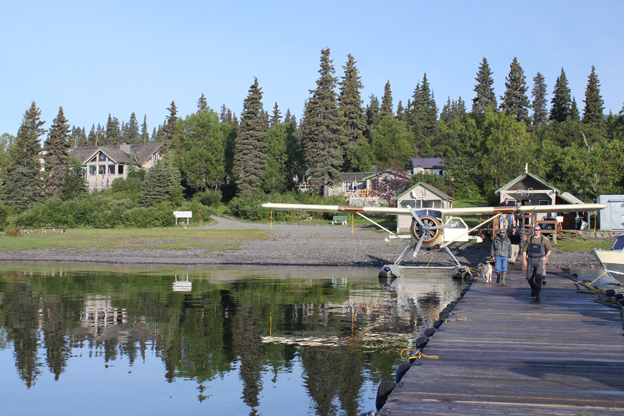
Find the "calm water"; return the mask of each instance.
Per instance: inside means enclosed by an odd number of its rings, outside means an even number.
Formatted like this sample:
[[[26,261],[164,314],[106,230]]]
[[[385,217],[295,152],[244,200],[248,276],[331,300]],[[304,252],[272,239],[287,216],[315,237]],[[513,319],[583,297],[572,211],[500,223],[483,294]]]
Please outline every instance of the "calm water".
[[[392,379],[400,359],[399,351],[412,345],[413,340],[461,290],[460,282],[453,281],[446,272],[412,272],[392,285],[381,285],[375,269],[347,268],[198,268],[194,269],[23,265],[0,265],[0,399],[3,415],[115,415],[136,414],[165,415],[177,414],[270,415],[353,415],[373,409],[378,382]]]

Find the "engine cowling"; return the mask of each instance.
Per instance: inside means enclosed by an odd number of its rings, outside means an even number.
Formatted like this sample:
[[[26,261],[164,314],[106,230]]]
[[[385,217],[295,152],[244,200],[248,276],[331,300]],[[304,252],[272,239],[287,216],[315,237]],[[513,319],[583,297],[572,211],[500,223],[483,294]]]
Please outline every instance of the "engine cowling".
[[[438,245],[442,243],[443,235],[442,229],[432,229],[429,227],[435,227],[441,225],[441,221],[437,218],[429,216],[422,216],[420,219],[423,225],[414,219],[412,221],[410,228],[410,235],[417,240],[423,239],[422,243],[422,247],[430,247]]]

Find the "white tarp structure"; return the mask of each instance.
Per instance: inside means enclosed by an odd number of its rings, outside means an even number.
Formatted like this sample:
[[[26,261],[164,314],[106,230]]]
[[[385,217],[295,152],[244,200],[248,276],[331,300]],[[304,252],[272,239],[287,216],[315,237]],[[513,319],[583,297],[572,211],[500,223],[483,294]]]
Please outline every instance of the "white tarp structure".
[[[597,203],[599,204],[603,204],[607,206],[606,208],[600,211],[600,229],[614,231],[624,230],[624,195],[599,195]]]

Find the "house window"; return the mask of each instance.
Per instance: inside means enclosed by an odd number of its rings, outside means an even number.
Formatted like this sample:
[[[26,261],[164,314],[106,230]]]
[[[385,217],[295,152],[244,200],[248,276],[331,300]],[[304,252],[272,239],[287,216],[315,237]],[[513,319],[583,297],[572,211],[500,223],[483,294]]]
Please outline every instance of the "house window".
[[[105,154],[101,153],[98,156],[98,161],[107,161],[107,158]]]
[[[549,200],[538,200],[538,205],[551,205],[551,200],[547,199]]]
[[[90,166],[89,167],[89,175],[91,176],[95,175],[95,170],[96,166],[92,165]]]
[[[120,165],[122,164],[118,165],[118,173],[119,175],[123,175],[124,171],[124,165]]]
[[[406,208],[409,206],[412,208],[414,208],[418,209],[422,208],[422,200],[415,200],[411,199],[413,200],[405,200],[401,201],[401,207]]]
[[[98,168],[98,174],[100,175],[104,175],[105,173],[105,165],[99,165]]]
[[[442,201],[438,200],[427,200],[425,201],[424,202],[424,207],[422,208],[442,208]]]

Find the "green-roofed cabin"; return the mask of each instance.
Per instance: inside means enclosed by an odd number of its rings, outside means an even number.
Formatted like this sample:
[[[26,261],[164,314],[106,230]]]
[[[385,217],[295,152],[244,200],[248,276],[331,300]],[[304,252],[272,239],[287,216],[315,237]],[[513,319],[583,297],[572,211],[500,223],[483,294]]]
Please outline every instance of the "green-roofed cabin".
[[[405,208],[409,205],[410,207],[419,209],[428,208],[452,208],[452,205],[455,200],[450,196],[433,186],[424,182],[420,182],[410,187],[396,198],[397,203],[397,207]],[[413,218],[409,215],[397,215],[397,233],[408,232]]]

